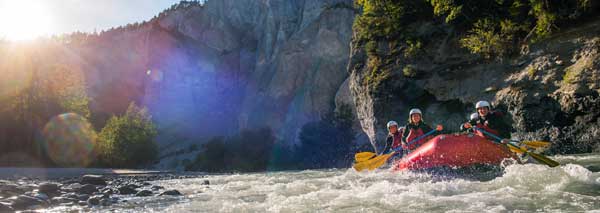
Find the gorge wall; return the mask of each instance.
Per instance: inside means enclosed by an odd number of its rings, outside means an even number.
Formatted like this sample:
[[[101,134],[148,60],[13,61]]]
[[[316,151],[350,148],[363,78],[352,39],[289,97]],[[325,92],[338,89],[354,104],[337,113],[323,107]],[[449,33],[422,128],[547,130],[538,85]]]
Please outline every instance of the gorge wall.
[[[600,132],[599,65],[600,23],[597,17],[564,30],[542,41],[530,45],[517,56],[502,60],[488,60],[471,53],[460,47],[458,33],[448,25],[431,22],[417,23],[417,36],[431,38],[416,58],[393,57],[394,53],[407,48],[406,46],[394,46],[394,40],[381,40],[377,42],[376,51],[387,62],[384,66],[389,73],[376,83],[369,79],[374,66],[370,63],[369,54],[364,45],[353,41],[349,65],[350,77],[350,88],[356,104],[358,118],[364,131],[372,141],[382,141],[386,133],[385,125],[388,120],[397,120],[406,122],[410,108],[417,107],[425,111],[424,118],[430,125],[443,124],[448,132],[458,131],[459,125],[467,120],[469,114],[475,112],[474,105],[478,100],[489,100],[499,110],[505,112],[513,127],[513,138],[550,141],[554,144],[549,151],[553,153],[575,153],[599,151]]]
[[[115,112],[123,111],[132,99],[148,107],[161,132],[159,140],[165,145],[231,134],[243,129],[271,127],[280,140],[295,144],[300,127],[310,121],[314,121],[335,108],[334,98],[348,74],[346,70],[354,11],[351,0],[253,1],[226,0],[222,1],[208,1],[203,5],[182,3],[148,22],[129,27],[115,29],[81,41],[68,44],[66,48],[85,62],[92,101],[91,108],[104,119]]]

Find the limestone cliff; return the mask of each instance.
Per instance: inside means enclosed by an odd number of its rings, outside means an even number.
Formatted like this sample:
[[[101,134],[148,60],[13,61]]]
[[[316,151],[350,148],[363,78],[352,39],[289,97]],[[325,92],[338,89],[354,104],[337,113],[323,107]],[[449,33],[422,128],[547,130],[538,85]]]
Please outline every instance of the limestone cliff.
[[[94,111],[109,114],[123,110],[129,101],[136,100],[149,107],[162,132],[161,141],[176,142],[229,134],[247,128],[272,127],[279,139],[293,143],[300,128],[307,122],[317,120],[324,114],[333,111],[335,106],[334,97],[348,75],[346,70],[354,11],[351,0],[252,1],[226,0],[222,1],[208,1],[203,5],[183,5],[165,12],[154,19],[133,28],[112,30],[79,44],[71,44],[69,48],[74,50],[89,62],[90,80]]]
[[[422,22],[417,35],[431,39],[417,58],[413,60],[389,57],[382,59],[392,61],[386,66],[391,72],[376,85],[368,83],[370,65],[365,47],[355,41],[352,45],[349,67],[350,76],[350,88],[356,104],[357,112],[362,128],[367,134],[372,142],[381,140],[385,134],[385,123],[389,120],[398,120],[405,122],[410,108],[419,107],[425,111],[424,120],[430,124],[444,124],[447,131],[457,131],[460,123],[466,121],[469,114],[474,111],[474,103],[480,100],[490,100],[497,109],[506,112],[514,129],[512,138],[543,140],[552,141],[554,145],[550,151],[556,153],[575,153],[596,151],[600,150],[600,101],[599,97],[600,67],[599,61],[600,21],[594,20],[564,30],[547,39],[531,45],[516,57],[503,60],[486,60],[470,53],[459,45],[456,31],[445,25]],[[394,49],[391,40],[378,41],[377,51],[388,56]],[[408,66],[415,75],[409,77],[404,72]]]

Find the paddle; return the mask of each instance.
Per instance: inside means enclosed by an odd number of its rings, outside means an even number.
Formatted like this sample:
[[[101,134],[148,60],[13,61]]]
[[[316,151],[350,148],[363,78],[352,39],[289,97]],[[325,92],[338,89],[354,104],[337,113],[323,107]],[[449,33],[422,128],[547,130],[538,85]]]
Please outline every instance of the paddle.
[[[550,142],[540,141],[523,141],[522,144],[528,147],[535,149],[545,149],[550,147],[551,145],[551,143]],[[516,142],[518,143],[520,141],[511,140],[512,142]]]
[[[378,154],[371,152],[362,152],[355,154],[355,162],[362,162],[370,159],[376,156]]]
[[[542,141],[525,141],[519,144],[523,144],[519,147],[529,150],[533,149],[536,153],[537,153],[541,152],[546,149],[551,145],[551,143]],[[509,147],[512,152],[519,153],[519,154],[524,153],[521,149],[511,146]],[[511,140],[512,142],[519,143],[519,141]]]
[[[359,161],[357,160],[353,167],[356,171],[361,171],[365,169],[372,170],[377,168],[383,165],[392,156],[397,152],[401,151],[403,147],[399,146],[391,151],[390,153],[377,156],[376,153],[368,152],[363,152],[355,154],[355,159],[360,159],[364,161]],[[407,143],[407,147],[418,141],[436,132],[436,130],[434,129],[421,136],[418,137]],[[372,156],[364,160],[364,157],[369,155]]]
[[[530,153],[527,149],[514,144],[513,145],[512,141],[506,144],[509,148],[513,148],[527,154],[532,157],[538,161],[543,163],[551,167],[555,167],[561,164],[543,155],[531,152]],[[499,137],[482,129],[475,127],[472,128],[483,133],[495,139],[501,144],[502,138]]]

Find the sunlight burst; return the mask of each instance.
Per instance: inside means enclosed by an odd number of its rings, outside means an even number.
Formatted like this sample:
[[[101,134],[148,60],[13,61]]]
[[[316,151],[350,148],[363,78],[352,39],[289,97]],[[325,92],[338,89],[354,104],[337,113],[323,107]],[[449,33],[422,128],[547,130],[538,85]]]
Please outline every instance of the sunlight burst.
[[[51,14],[48,10],[45,4],[47,2],[40,0],[0,0],[0,39],[4,38],[5,39],[19,41],[35,39],[37,37],[50,35],[54,27]]]

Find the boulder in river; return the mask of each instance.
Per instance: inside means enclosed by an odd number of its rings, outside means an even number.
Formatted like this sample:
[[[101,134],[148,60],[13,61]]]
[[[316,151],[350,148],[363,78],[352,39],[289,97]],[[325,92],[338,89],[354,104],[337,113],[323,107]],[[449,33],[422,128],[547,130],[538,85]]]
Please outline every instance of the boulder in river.
[[[100,200],[100,205],[105,206],[109,206],[114,202],[110,199],[108,198],[104,198]]]
[[[137,192],[137,190],[129,185],[125,185],[127,186],[122,186],[118,188],[119,192],[119,194],[123,195],[136,194]]]
[[[80,194],[92,194],[98,191],[98,190],[95,185],[90,184],[86,184],[76,189],[76,192]]]
[[[1,184],[0,182],[0,195],[11,196],[18,194],[22,194],[24,191],[17,185],[9,183],[5,184]]]
[[[84,175],[83,177],[82,175],[81,182],[83,184],[101,185],[103,186],[107,185],[106,179],[102,176],[98,175]]]
[[[43,183],[38,186],[38,191],[42,193],[49,194],[56,194],[59,190],[60,188],[58,184],[54,183]]]
[[[67,197],[55,197],[51,199],[51,203],[55,205],[65,204],[68,203],[75,203],[79,202],[79,199]]]
[[[48,204],[42,200],[35,197],[30,196],[26,195],[21,195],[16,198],[16,199],[12,201],[12,205],[10,206],[16,210],[22,210],[38,206],[44,206]]]
[[[141,190],[143,191],[139,191],[136,195],[138,197],[143,197],[150,196],[154,193],[152,191],[148,190]]]
[[[157,191],[165,188],[161,186],[155,186],[157,185],[151,187],[151,189],[155,191]]]
[[[173,196],[181,196],[182,194],[177,190],[168,190],[166,191],[165,191],[161,193],[160,192],[160,196],[164,196],[166,195]]]
[[[87,200],[87,204],[91,206],[95,206],[100,204],[100,198],[96,196],[92,197],[91,197]]]
[[[90,197],[90,195],[84,194],[77,196],[77,199],[80,201],[87,201]]]
[[[11,207],[2,203],[0,203],[0,212],[10,212],[14,211]]]

